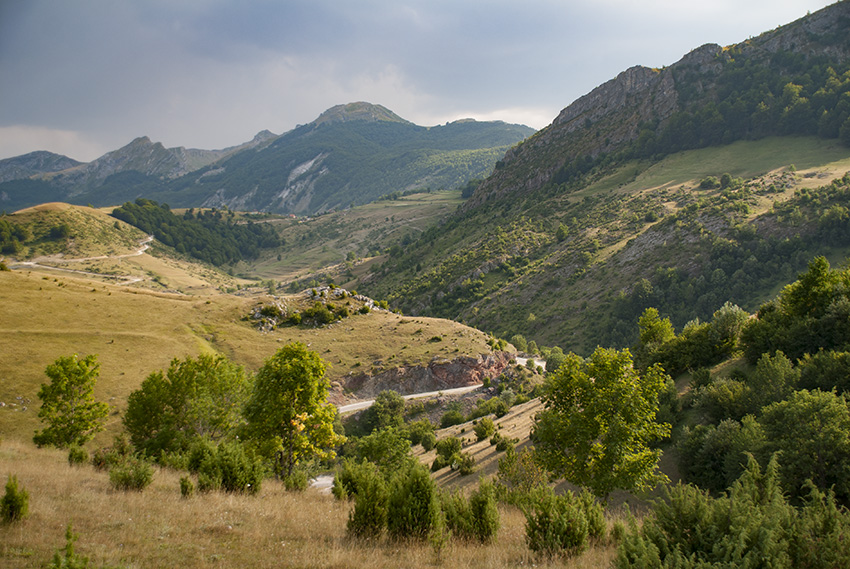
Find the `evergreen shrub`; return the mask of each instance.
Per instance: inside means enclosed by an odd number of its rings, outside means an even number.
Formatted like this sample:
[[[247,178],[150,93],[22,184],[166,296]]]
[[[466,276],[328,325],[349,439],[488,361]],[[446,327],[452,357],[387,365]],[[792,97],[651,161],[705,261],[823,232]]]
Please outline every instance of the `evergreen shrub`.
[[[127,491],[129,490],[140,491],[144,490],[152,481],[153,477],[153,468],[147,461],[134,457],[128,457],[109,468],[109,476],[110,482],[115,489]]]
[[[180,484],[181,496],[184,498],[190,498],[194,493],[195,486],[192,480],[189,476],[183,476],[180,480]]]
[[[78,445],[72,445],[69,447],[68,460],[70,466],[79,466],[87,463],[89,459],[88,452],[82,447]]]
[[[559,555],[572,556],[577,555],[585,550],[588,544],[588,523],[582,503],[571,493],[556,496],[553,492],[548,492],[540,497],[526,512],[526,540],[530,550],[550,557]]]
[[[387,527],[390,537],[397,540],[402,539],[414,539],[423,540],[427,538],[432,529],[439,525],[441,513],[435,485],[427,471],[420,466],[413,464],[397,474],[393,479],[390,486],[387,510]]]
[[[0,518],[5,523],[10,523],[22,520],[27,517],[29,505],[29,493],[24,489],[19,487],[17,477],[10,474],[5,487],[5,493],[0,503]]]
[[[360,471],[354,508],[350,511],[347,526],[348,534],[361,539],[376,539],[380,536],[387,524],[388,497],[386,483],[378,470],[366,468]]]

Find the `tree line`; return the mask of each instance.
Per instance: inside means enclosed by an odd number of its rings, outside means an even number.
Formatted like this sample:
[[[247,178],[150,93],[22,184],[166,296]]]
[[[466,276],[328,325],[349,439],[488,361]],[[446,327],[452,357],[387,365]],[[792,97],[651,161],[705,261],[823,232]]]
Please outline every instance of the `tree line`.
[[[140,197],[134,202],[128,202],[113,211],[112,216],[155,236],[158,241],[175,249],[179,252],[217,266],[236,263],[240,260],[256,258],[262,250],[278,247],[283,243],[271,225],[249,221],[237,222],[233,211],[211,210],[188,210],[181,216],[175,215],[167,205]]]

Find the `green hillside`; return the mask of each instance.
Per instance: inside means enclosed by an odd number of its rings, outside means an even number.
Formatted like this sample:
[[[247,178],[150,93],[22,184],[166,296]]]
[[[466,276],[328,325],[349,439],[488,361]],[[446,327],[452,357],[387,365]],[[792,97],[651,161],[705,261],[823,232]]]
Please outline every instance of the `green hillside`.
[[[846,181],[840,180],[850,168],[850,148],[815,138],[773,138],[675,154],[659,161],[633,161],[605,170],[567,189],[549,186],[515,199],[495,200],[460,213],[399,250],[357,286],[407,312],[458,319],[506,338],[519,333],[542,344],[588,353],[597,345],[630,346],[636,339],[635,319],[646,306],[657,306],[680,327],[693,318],[707,319],[727,299],[751,311],[793,277],[817,254],[841,255],[850,242],[824,224],[829,208],[847,208]],[[718,187],[705,188],[704,179],[714,177]],[[845,221],[840,215],[835,219],[842,228]],[[826,185],[819,193],[809,191]]]
[[[486,177],[508,149],[533,133],[533,128],[496,121],[461,120],[431,127],[418,126],[403,119],[378,104],[355,103],[333,107],[312,122],[280,136],[260,132],[250,143],[222,151],[189,151],[167,148],[144,137],[91,163],[64,170],[0,182],[0,204],[7,211],[54,201],[111,206],[145,197],[175,207],[224,207],[238,211],[315,214],[368,203],[386,194],[416,190],[458,189],[472,179]],[[3,168],[13,178],[17,170]],[[192,160],[205,152],[203,161]]]

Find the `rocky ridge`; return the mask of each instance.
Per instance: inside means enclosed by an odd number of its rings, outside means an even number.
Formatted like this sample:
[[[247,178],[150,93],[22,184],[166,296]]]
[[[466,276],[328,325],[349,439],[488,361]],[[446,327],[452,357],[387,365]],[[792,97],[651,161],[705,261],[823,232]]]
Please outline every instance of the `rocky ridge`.
[[[715,81],[725,61],[740,55],[759,61],[767,61],[780,50],[808,57],[826,56],[839,63],[850,57],[850,3],[845,1],[834,4],[789,24],[726,48],[713,44],[706,44],[692,51],[671,66],[659,69],[636,66],[627,70],[578,99],[563,110],[550,125],[507,152],[492,176],[485,180],[463,207],[468,210],[487,202],[517,192],[523,193],[535,191],[551,181],[558,171],[575,159],[587,156],[594,158],[604,153],[614,153],[638,138],[642,124],[657,123],[661,125],[675,113],[684,109],[677,91],[681,80],[696,78],[698,92],[710,95],[715,88]]]

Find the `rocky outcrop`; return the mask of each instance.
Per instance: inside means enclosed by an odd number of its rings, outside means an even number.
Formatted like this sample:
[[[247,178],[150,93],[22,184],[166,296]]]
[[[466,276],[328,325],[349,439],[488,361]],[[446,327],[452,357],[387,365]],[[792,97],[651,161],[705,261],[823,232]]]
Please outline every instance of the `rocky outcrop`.
[[[463,205],[464,209],[471,209],[489,200],[536,191],[554,179],[562,168],[577,159],[615,153],[639,138],[642,125],[655,124],[663,126],[664,122],[683,107],[682,99],[710,100],[715,92],[716,80],[726,61],[742,56],[762,63],[770,61],[774,54],[783,51],[807,57],[826,57],[838,63],[850,60],[850,1],[834,4],[787,25],[727,48],[714,44],[706,44],[694,50],[669,67],[654,69],[637,66],[627,70],[578,99],[561,111],[551,124],[505,154],[494,173],[480,185],[473,196]]]
[[[496,352],[489,354],[483,354],[476,357],[463,357],[452,360],[435,359],[426,366],[396,367],[373,375],[368,373],[348,377],[340,381],[338,386],[339,390],[355,394],[358,398],[365,399],[373,398],[383,390],[393,390],[403,395],[442,390],[479,384],[486,378],[493,379],[499,376],[509,365],[509,355],[504,352]]]

